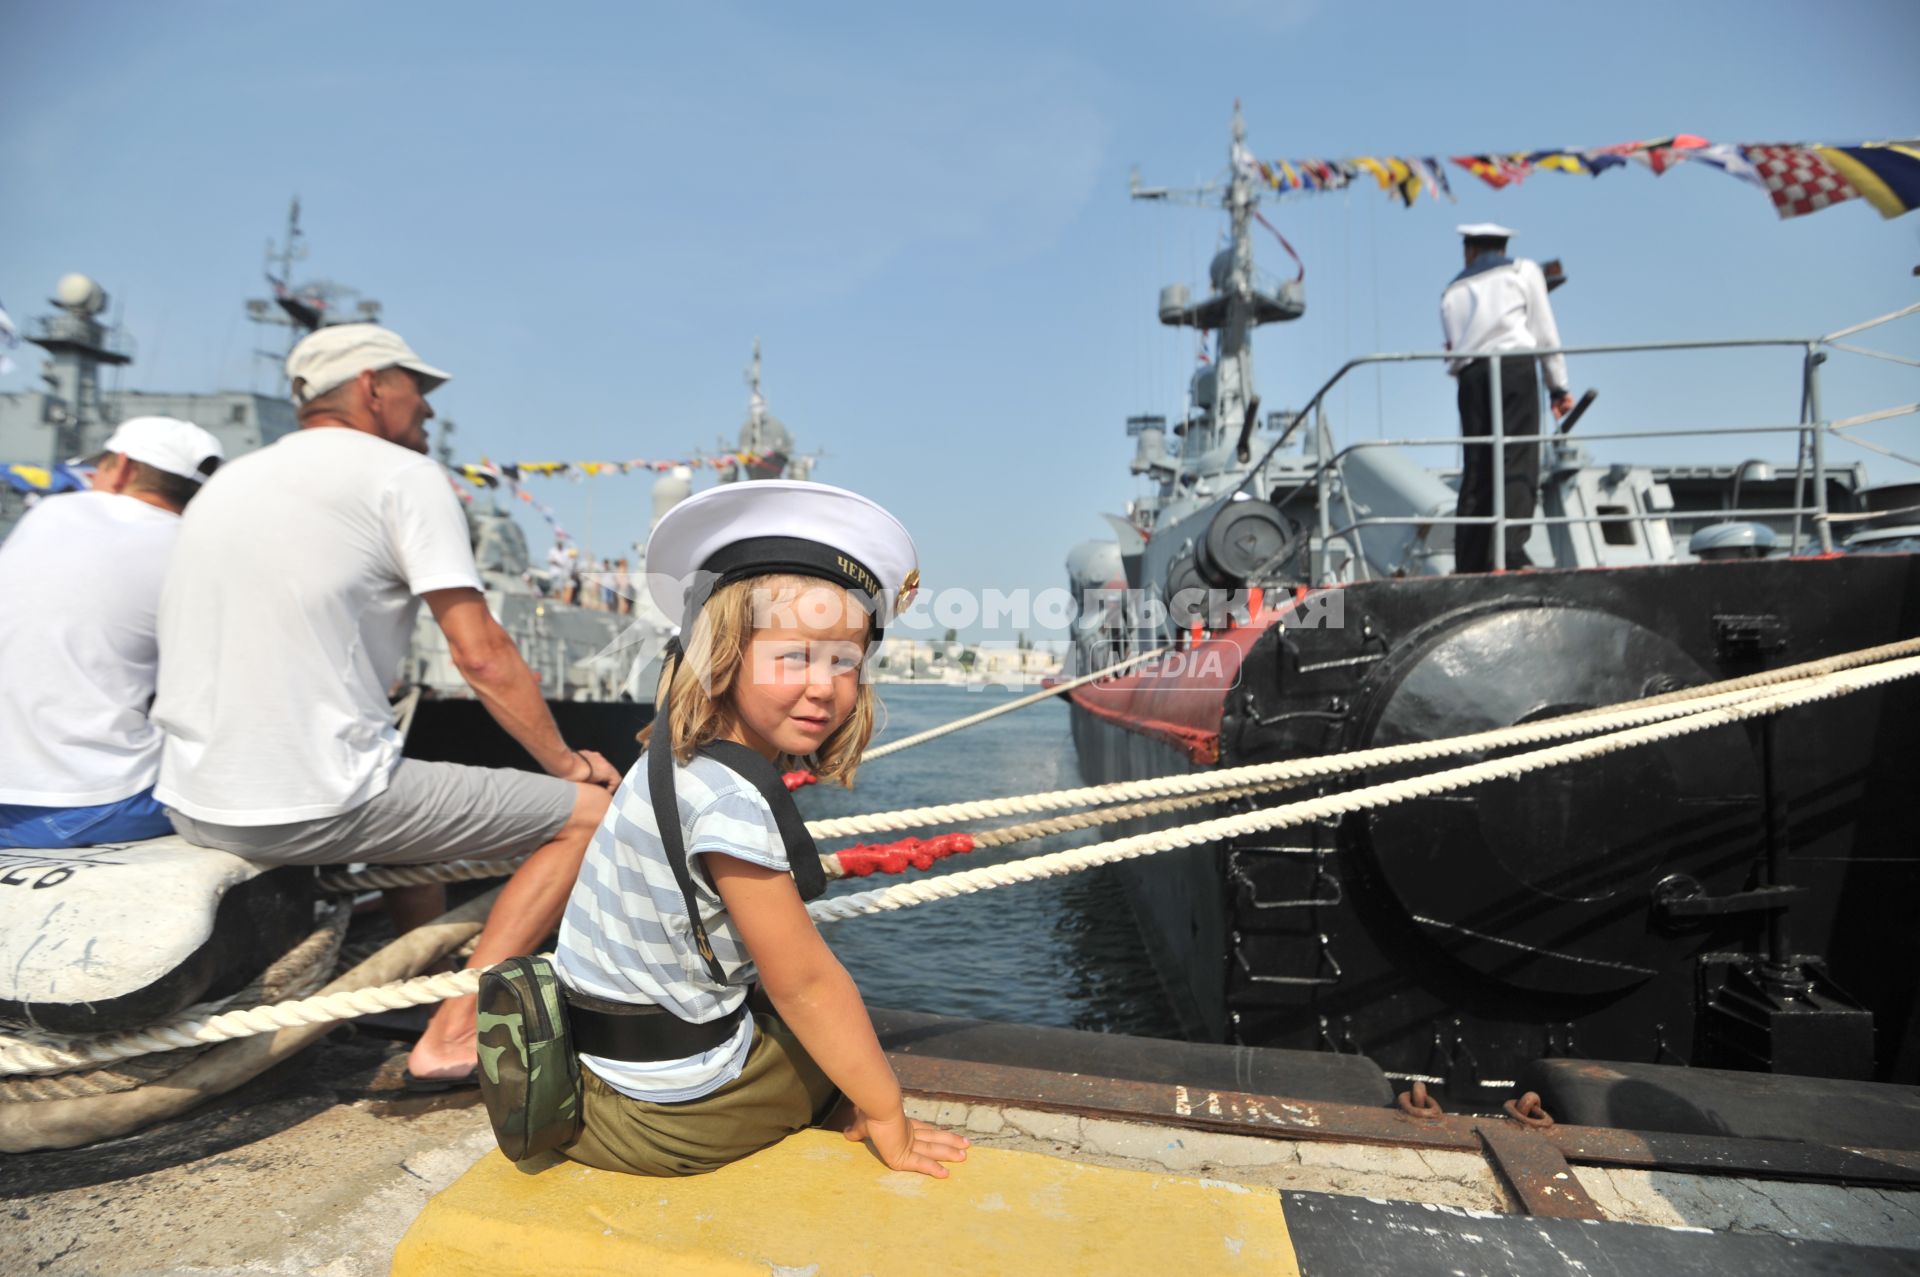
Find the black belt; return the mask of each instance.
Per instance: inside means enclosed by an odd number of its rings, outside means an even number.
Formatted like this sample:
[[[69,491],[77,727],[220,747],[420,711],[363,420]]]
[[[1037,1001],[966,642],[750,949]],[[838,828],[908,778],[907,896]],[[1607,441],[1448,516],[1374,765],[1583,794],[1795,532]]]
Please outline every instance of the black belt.
[[[575,1052],[611,1060],[638,1063],[684,1059],[710,1051],[732,1039],[749,1010],[745,999],[729,1014],[708,1022],[692,1023],[659,1006],[617,1002],[567,989],[568,1021]]]

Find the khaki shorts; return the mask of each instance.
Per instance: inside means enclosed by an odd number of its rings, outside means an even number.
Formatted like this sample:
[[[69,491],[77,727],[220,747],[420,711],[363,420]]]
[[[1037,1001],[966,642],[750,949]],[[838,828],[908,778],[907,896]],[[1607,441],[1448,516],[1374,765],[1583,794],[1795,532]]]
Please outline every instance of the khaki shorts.
[[[583,1065],[583,1130],[577,1140],[561,1152],[566,1158],[604,1170],[668,1177],[706,1173],[743,1158],[823,1119],[838,1098],[837,1090],[779,1018],[756,1013],[752,1045],[740,1076],[713,1094],[682,1103],[655,1103],[624,1096]]]
[[[340,815],[280,825],[231,826],[197,820],[171,809],[168,813],[177,833],[190,844],[225,851],[251,861],[276,864],[426,864],[458,859],[502,859],[534,850],[552,839],[570,819],[578,788],[575,783],[528,771],[402,759],[385,790],[364,804]]]

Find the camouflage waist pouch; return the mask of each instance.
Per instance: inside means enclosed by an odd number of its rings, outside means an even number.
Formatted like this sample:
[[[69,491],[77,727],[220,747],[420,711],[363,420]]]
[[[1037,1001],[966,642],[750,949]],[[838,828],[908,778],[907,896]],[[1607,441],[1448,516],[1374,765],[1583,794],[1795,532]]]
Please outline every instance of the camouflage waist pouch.
[[[479,1084],[497,1142],[508,1159],[518,1161],[568,1146],[581,1130],[581,1082],[578,1059],[570,1041],[564,992],[551,961],[543,957],[514,957],[482,973],[478,996]]]

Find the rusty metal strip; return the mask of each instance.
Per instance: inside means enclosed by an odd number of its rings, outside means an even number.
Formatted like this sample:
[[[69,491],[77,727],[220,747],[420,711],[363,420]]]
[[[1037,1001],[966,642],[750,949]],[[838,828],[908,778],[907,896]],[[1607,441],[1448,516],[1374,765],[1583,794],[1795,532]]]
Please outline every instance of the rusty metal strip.
[[[1494,1119],[1477,1124],[1476,1131],[1484,1144],[1488,1160],[1513,1191],[1525,1212],[1532,1216],[1585,1220],[1605,1220],[1607,1216],[1584,1188],[1558,1148],[1534,1132],[1502,1120]]]
[[[1441,1121],[1411,1118],[1392,1108],[1337,1105],[1183,1086],[892,1053],[888,1055],[904,1089],[923,1096],[1024,1107],[1240,1134],[1479,1151],[1481,1146],[1469,1123],[1456,1129]]]
[[[1011,1066],[985,1064],[894,1052],[888,1055],[905,1090],[924,1097],[1030,1108],[1245,1135],[1484,1153],[1479,1127],[1497,1119],[1467,1116],[1411,1117],[1394,1108],[1345,1105]],[[1702,1136],[1557,1125],[1537,1133],[1569,1163],[1683,1171],[1706,1174],[1920,1188],[1920,1152],[1841,1147],[1744,1138]]]

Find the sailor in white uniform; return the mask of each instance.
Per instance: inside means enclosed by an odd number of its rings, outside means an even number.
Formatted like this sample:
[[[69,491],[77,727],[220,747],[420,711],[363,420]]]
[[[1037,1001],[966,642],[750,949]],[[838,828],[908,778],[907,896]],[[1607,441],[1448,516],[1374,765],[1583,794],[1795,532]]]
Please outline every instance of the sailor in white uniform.
[[[1444,290],[1440,310],[1446,349],[1460,354],[1446,365],[1458,382],[1457,396],[1463,436],[1469,439],[1489,436],[1492,426],[1491,354],[1558,348],[1560,341],[1541,268],[1532,260],[1508,258],[1505,245],[1514,232],[1504,226],[1483,223],[1458,226],[1464,242],[1465,267]],[[1572,406],[1563,356],[1500,358],[1503,437],[1540,434],[1539,393],[1535,362],[1543,364],[1555,419],[1563,418]],[[1539,482],[1539,444],[1527,441],[1504,446],[1504,514],[1511,520],[1532,516]],[[1465,447],[1457,513],[1461,518],[1493,515],[1493,448],[1470,444]],[[1455,552],[1457,572],[1485,572],[1494,569],[1492,525],[1456,527]],[[1505,568],[1531,566],[1524,547],[1532,529],[1524,524],[1507,528]]]

